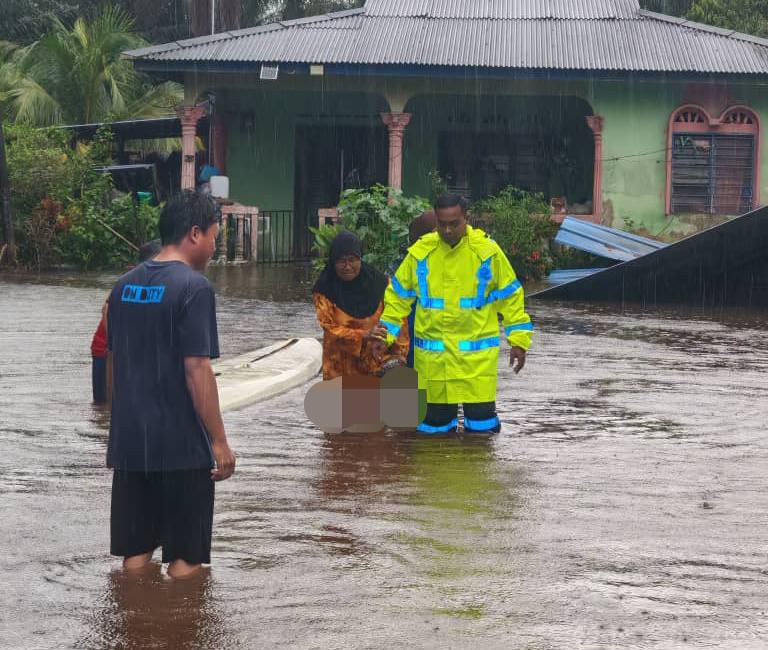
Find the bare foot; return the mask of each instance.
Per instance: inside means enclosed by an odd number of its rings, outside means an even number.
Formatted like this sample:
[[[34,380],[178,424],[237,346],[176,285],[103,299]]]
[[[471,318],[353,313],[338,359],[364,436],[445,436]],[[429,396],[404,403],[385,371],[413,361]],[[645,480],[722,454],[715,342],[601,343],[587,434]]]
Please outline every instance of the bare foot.
[[[190,578],[202,573],[202,564],[190,564],[180,558],[170,563],[168,569],[168,575],[175,579],[183,579]]]
[[[151,550],[150,552],[135,556],[125,557],[123,561],[123,569],[130,572],[139,572],[147,568],[151,563],[153,553]]]

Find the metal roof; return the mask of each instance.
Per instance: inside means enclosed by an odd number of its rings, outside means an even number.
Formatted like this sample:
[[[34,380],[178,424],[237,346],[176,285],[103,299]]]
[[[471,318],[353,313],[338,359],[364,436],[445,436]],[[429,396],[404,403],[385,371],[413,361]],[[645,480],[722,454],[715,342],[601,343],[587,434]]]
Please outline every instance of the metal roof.
[[[628,261],[648,254],[666,246],[665,243],[639,236],[632,233],[585,221],[568,215],[564,220],[555,238],[556,243],[616,261]]]
[[[583,269],[564,269],[554,270],[546,277],[547,283],[551,286],[556,286],[580,280],[595,273],[603,271],[605,268],[585,268]]]
[[[768,74],[768,40],[762,39],[641,10],[636,0],[433,0],[368,0],[364,8],[170,43],[125,53],[141,66],[143,62],[175,64],[177,68],[205,64],[224,65],[266,62],[270,63],[429,66],[539,70],[583,70],[681,73]]]
[[[737,306],[768,310],[768,206],[752,212],[642,256],[550,288],[532,295],[531,298],[544,299],[632,303],[646,307],[663,304],[689,305],[714,312]]]
[[[636,0],[513,0],[421,0],[368,0],[365,7],[367,16],[376,16],[421,17],[475,19],[582,19],[634,18],[639,5]]]

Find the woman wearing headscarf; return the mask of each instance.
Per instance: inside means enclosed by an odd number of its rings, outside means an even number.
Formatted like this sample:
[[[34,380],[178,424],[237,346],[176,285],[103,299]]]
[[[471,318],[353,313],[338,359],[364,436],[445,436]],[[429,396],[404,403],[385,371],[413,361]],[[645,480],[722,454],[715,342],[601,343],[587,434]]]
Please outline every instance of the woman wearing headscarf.
[[[343,231],[336,236],[331,244],[328,262],[313,288],[313,297],[318,320],[324,331],[323,346],[323,379],[329,380],[340,376],[380,374],[384,366],[395,360],[404,362],[409,346],[408,326],[403,327],[396,343],[383,356],[376,350],[380,334],[377,324],[383,309],[383,295],[389,283],[388,277],[362,260],[362,245],[360,239],[351,232]]]

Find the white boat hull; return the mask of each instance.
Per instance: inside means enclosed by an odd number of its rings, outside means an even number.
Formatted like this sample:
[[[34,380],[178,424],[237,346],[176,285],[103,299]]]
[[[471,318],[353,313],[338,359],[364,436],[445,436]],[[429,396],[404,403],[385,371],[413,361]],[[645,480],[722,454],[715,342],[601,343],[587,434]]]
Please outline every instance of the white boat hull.
[[[286,340],[268,347],[250,352],[215,364],[214,369],[217,381],[221,411],[229,411],[240,409],[277,396],[305,383],[313,378],[320,372],[322,365],[322,346],[316,339],[304,338]]]

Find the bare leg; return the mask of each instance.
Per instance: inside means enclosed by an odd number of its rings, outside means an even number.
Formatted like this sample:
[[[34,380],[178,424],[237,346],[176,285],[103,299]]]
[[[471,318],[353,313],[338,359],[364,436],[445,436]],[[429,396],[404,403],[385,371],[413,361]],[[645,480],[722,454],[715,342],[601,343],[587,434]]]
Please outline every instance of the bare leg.
[[[123,568],[127,571],[139,571],[147,567],[151,563],[153,552],[151,551],[140,555],[125,557],[123,563]]]
[[[177,559],[169,564],[168,571],[168,575],[175,579],[183,579],[192,577],[198,574],[202,568],[202,564],[190,564],[181,559]]]

